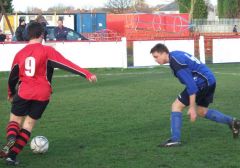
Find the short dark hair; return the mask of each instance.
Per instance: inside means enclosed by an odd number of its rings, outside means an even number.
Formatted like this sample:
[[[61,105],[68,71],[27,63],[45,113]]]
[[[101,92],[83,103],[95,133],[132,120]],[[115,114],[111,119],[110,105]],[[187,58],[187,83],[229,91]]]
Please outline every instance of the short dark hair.
[[[157,52],[161,53],[165,52],[168,54],[169,54],[169,50],[168,49],[164,44],[159,43],[157,44],[151,49],[150,54],[155,53],[153,52]]]
[[[40,23],[36,22],[33,22],[29,24],[27,28],[28,35],[30,40],[33,39],[38,38],[42,35],[44,34],[44,29],[42,25]]]
[[[24,21],[25,21],[24,17],[20,17],[19,19],[19,23],[23,22]]]
[[[59,21],[63,22],[63,18],[61,17],[59,17],[58,20]]]

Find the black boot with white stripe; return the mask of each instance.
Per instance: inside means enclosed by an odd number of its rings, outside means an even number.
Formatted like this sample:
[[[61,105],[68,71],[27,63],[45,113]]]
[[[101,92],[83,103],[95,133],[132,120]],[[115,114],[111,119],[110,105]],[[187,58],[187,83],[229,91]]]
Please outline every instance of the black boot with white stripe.
[[[170,139],[169,139],[163,143],[157,146],[160,147],[176,147],[181,146],[181,142],[179,141],[174,141]]]

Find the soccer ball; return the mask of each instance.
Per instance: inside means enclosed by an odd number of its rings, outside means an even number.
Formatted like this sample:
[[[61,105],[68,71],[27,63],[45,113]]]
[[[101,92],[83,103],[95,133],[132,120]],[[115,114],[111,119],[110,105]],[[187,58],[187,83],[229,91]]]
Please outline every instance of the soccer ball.
[[[42,154],[47,152],[49,147],[49,143],[47,138],[43,136],[37,136],[33,138],[30,144],[30,147],[33,152],[33,153]]]

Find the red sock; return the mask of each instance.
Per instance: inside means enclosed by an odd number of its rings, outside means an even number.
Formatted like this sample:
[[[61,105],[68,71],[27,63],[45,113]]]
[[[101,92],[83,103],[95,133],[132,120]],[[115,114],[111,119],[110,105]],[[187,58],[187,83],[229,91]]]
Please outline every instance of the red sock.
[[[30,138],[31,133],[28,131],[24,129],[21,129],[17,137],[16,141],[9,154],[11,156],[15,156],[20,153],[29,140]]]
[[[14,121],[10,121],[8,124],[6,129],[7,133],[7,140],[11,139],[13,139],[11,138],[16,139],[17,136],[19,132],[20,128],[19,124],[18,123]]]

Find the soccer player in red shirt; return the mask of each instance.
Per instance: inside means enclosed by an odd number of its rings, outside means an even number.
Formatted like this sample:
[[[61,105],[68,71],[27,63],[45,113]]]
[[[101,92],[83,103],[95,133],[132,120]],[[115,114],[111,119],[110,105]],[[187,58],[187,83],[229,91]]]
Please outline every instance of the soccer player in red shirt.
[[[7,164],[17,165],[16,157],[27,143],[28,142],[33,128],[37,120],[40,119],[49,102],[50,96],[52,91],[51,86],[51,80],[54,68],[60,68],[82,76],[91,82],[96,82],[97,80],[96,76],[85,69],[81,68],[63,57],[62,55],[53,48],[41,44],[43,38],[44,30],[41,24],[35,22],[29,25],[28,30],[28,34],[30,38],[29,44],[17,53],[14,59],[8,82],[8,99],[12,104],[10,120],[7,126],[7,142],[0,152],[0,157],[6,158]]]

